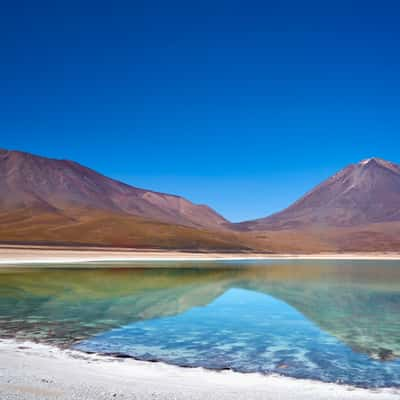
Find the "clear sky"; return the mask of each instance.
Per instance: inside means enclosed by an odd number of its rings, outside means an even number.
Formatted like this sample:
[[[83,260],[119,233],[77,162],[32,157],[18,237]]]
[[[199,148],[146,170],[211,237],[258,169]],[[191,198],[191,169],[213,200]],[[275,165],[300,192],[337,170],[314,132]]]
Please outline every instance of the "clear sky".
[[[46,1],[3,2],[0,18],[0,147],[23,150],[51,157],[72,159],[109,175],[137,186],[184,195],[193,201],[210,205],[233,221],[261,217],[285,207],[315,185],[349,163],[373,156],[400,162],[400,7],[396,2],[342,1],[200,1]]]

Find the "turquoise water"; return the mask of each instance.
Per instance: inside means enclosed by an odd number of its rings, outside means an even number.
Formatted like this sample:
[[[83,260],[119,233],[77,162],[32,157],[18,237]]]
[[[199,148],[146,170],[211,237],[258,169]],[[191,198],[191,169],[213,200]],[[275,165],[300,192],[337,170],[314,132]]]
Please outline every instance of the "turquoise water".
[[[144,360],[161,361],[183,366],[228,369],[244,372],[277,373],[298,378],[308,378],[331,382],[340,382],[366,387],[400,386],[400,263],[394,262],[281,262],[204,263],[154,264],[152,268],[112,269],[4,270],[0,272],[0,336],[26,338],[90,352],[128,356]]]

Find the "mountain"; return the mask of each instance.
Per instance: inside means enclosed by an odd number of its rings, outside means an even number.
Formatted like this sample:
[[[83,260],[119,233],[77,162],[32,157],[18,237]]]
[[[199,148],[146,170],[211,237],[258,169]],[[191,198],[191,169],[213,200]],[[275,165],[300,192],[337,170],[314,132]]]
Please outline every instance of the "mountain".
[[[0,150],[0,211],[34,210],[47,213],[68,214],[74,209],[83,209],[113,213],[125,214],[162,222],[199,228],[219,228],[227,222],[223,217],[207,206],[194,204],[182,197],[138,188],[113,180],[77,163],[72,161],[51,159],[17,151]]]
[[[0,150],[0,244],[32,244],[85,246],[89,245],[137,248],[233,251],[249,249],[238,233],[226,230],[227,221],[223,217],[207,206],[194,204],[182,197],[138,188],[111,179],[73,161],[51,159],[17,151]]]
[[[236,229],[242,230],[259,231],[295,229],[324,228],[334,227],[341,228],[364,226],[372,224],[400,222],[400,165],[377,158],[371,158],[349,166],[322,183],[286,209],[268,217],[235,224]]]

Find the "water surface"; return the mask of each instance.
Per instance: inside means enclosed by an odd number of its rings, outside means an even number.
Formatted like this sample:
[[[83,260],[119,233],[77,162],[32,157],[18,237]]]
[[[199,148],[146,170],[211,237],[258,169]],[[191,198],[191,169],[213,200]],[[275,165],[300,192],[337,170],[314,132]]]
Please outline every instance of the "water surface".
[[[159,360],[183,366],[200,366],[217,369],[231,369],[244,372],[278,373],[290,376],[373,387],[400,386],[400,263],[391,261],[334,262],[328,261],[277,261],[271,262],[206,262],[170,264],[136,264],[136,268],[68,269],[0,269],[0,336],[26,338],[87,351],[122,354],[145,360]]]

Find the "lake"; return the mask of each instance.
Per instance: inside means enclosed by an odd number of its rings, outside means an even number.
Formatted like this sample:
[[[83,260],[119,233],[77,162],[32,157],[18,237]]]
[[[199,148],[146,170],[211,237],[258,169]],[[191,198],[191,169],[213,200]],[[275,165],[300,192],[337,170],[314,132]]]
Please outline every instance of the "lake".
[[[203,367],[213,369],[230,369],[241,372],[279,373],[287,376],[350,384],[363,387],[400,387],[400,262],[394,261],[281,261],[160,262],[90,264],[47,268],[0,268],[0,337],[27,339],[79,350],[168,363],[188,367]]]

